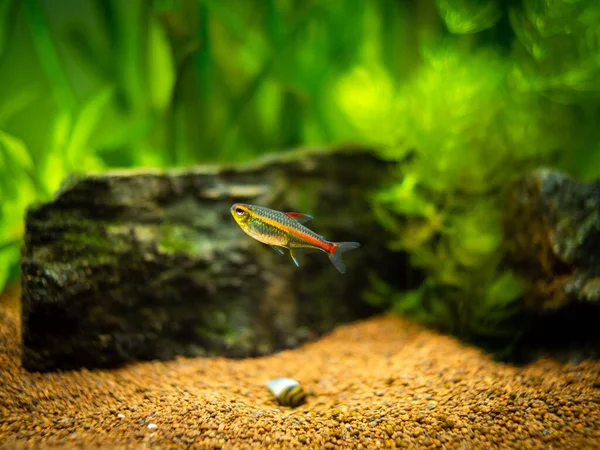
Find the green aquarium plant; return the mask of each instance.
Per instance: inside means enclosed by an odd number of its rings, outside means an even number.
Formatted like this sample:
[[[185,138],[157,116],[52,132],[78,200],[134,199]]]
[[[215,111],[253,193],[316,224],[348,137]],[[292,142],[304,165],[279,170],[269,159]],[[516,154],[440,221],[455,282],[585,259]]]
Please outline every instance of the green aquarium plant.
[[[600,128],[598,124],[600,117],[600,26],[600,3],[593,0],[523,0],[520,8],[512,8],[509,13],[510,22],[515,35],[512,57],[515,63],[514,74],[521,88],[552,100],[557,103],[569,106],[569,110],[576,124],[571,130],[572,138],[561,167],[583,180],[592,180],[600,177]]]
[[[2,233],[0,237],[0,292],[7,282],[14,280],[16,273],[15,268],[19,259],[19,245],[23,230],[22,218],[24,207],[36,197],[36,187],[33,175],[33,161],[23,142],[17,138],[4,132],[0,131],[0,171],[3,175],[0,179],[0,197],[2,201],[0,205],[0,229]]]
[[[422,269],[426,279],[418,289],[408,292],[392,292],[379,280],[373,280],[374,288],[367,299],[372,302],[387,302],[395,312],[411,315],[465,339],[502,339],[515,334],[513,319],[525,284],[502,261],[502,193],[509,180],[542,162],[553,161],[566,136],[558,126],[550,133],[546,125],[550,117],[557,123],[566,123],[561,110],[542,98],[534,97],[516,89],[511,73],[512,65],[495,50],[462,51],[455,46],[439,46],[424,52],[422,64],[418,72],[392,95],[378,96],[374,87],[365,87],[365,83],[377,83],[380,89],[388,90],[387,76],[378,69],[369,76],[364,74],[340,81],[342,90],[351,90],[353,82],[357,93],[372,93],[369,123],[351,108],[345,108],[352,122],[363,123],[365,134],[380,137],[382,157],[399,162],[397,183],[384,189],[373,198],[374,212],[397,238],[388,244],[391,250],[409,252],[413,266]],[[368,126],[372,121],[378,128]]]
[[[416,289],[399,293],[380,280],[372,278],[372,289],[366,297],[369,302],[389,305],[393,311],[413,317],[468,340],[497,345],[496,350],[506,351],[519,334],[520,300],[528,281],[518,277],[503,261],[502,228],[504,193],[511,180],[540,165],[554,165],[583,178],[599,177],[600,169],[588,163],[599,159],[597,121],[600,117],[600,104],[597,97],[600,30],[597,26],[600,3],[585,0],[565,1],[526,0],[503,3],[472,0],[437,0],[436,7],[447,30],[420,44],[420,57],[410,77],[400,77],[368,59],[338,82],[338,102],[364,141],[379,145],[382,157],[398,162],[397,182],[381,190],[373,199],[373,210],[381,222],[394,233],[389,250],[408,252],[412,266],[422,269],[424,280]]]
[[[502,18],[502,13],[499,2],[495,0],[436,0],[436,5],[444,22],[451,33],[460,34],[468,34],[480,32],[493,27]]]

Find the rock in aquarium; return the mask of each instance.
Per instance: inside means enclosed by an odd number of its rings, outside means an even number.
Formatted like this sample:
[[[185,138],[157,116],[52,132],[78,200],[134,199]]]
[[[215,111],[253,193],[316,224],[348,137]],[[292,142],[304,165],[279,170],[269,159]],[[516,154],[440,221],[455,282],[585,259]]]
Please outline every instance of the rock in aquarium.
[[[590,303],[597,304],[600,299],[600,182],[580,182],[559,171],[547,169],[539,169],[529,174],[514,184],[509,192],[505,227],[508,257],[512,265],[532,282],[533,287],[527,296],[527,307],[534,311],[555,311],[571,303]]]
[[[125,170],[74,177],[47,203],[33,205],[28,209],[21,263],[22,285],[23,366],[30,371],[114,366],[133,360],[170,359],[178,355],[243,357],[263,355],[299,345],[332,329],[335,325],[366,317],[380,309],[364,303],[362,293],[373,270],[382,278],[397,279],[390,267],[406,266],[406,256],[386,251],[385,229],[368,212],[371,193],[391,175],[391,164],[380,160],[371,150],[358,148],[302,150],[271,155],[252,162],[167,170]],[[351,276],[342,276],[326,259],[308,254],[300,267],[284,263],[272,250],[248,239],[231,216],[231,205],[238,202],[263,205],[279,210],[303,209],[318,218],[318,232],[337,240],[353,240],[370,243],[344,257]]]

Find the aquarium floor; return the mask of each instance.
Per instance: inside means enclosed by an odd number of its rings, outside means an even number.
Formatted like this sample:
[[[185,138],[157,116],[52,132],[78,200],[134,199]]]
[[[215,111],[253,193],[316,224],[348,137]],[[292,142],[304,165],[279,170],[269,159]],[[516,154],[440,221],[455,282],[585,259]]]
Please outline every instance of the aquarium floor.
[[[143,362],[112,370],[85,370],[46,374],[28,373],[20,368],[18,307],[15,301],[4,301],[0,308],[0,442],[4,448],[285,448],[389,448],[425,446],[432,448],[550,448],[581,449],[600,448],[600,362],[585,361],[577,364],[562,364],[547,358],[521,368],[494,362],[478,350],[398,318],[380,317],[341,327],[318,342],[268,357],[235,361],[222,358],[181,358],[168,362]],[[293,410],[278,406],[263,385],[270,377],[289,376],[298,379],[310,394],[305,404]]]

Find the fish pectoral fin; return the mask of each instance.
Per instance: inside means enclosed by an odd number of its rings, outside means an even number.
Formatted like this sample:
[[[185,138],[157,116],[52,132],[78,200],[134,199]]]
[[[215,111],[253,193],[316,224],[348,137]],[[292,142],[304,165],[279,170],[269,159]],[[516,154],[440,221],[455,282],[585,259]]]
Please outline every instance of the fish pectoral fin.
[[[300,267],[300,265],[299,261],[296,256],[293,250],[290,247],[289,252],[291,257],[293,261],[297,267]]]
[[[284,254],[284,252],[282,248],[275,246],[271,245],[271,247],[277,254],[282,255]]]
[[[285,215],[296,220],[297,221],[302,224],[311,220],[314,218],[313,216],[306,214],[294,212],[286,212]]]

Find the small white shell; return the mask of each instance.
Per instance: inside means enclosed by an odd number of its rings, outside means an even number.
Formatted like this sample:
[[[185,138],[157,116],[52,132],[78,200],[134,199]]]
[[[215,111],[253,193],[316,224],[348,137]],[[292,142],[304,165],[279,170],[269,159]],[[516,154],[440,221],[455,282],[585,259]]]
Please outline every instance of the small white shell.
[[[305,399],[305,393],[299,382],[293,379],[285,377],[279,377],[269,380],[266,384],[267,387],[275,397],[280,405],[285,406],[297,406]]]

